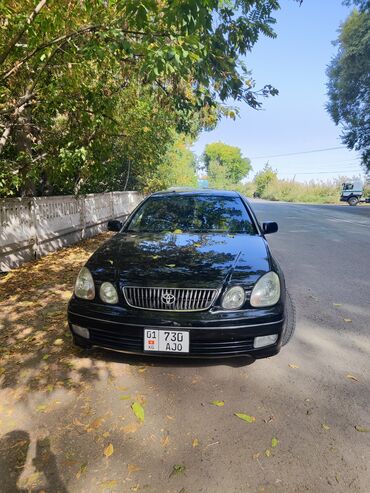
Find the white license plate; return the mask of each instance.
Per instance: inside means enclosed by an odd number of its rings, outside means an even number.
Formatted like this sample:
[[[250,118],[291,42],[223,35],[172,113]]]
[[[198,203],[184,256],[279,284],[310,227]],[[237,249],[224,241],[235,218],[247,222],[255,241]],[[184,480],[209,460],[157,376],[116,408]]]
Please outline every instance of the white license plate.
[[[189,333],[188,331],[144,329],[144,351],[153,352],[189,353]]]

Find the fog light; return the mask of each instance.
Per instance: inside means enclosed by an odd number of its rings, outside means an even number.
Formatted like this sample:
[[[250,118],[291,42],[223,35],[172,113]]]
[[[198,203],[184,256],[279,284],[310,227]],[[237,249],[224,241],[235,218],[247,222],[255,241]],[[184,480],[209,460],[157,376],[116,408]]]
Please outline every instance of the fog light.
[[[254,340],[254,345],[253,343],[254,348],[259,348],[271,345],[275,343],[276,342],[278,338],[278,334],[273,334],[271,335],[255,337]]]
[[[72,329],[75,334],[88,339],[90,338],[90,334],[88,329],[77,325],[72,324]]]

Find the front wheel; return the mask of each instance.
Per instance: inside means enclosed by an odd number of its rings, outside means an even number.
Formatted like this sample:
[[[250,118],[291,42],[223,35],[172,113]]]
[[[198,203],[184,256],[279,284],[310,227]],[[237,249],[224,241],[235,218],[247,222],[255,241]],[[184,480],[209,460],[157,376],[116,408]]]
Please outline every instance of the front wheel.
[[[351,206],[355,206],[357,205],[359,201],[357,197],[350,197],[348,200],[348,204]]]
[[[293,335],[295,330],[296,324],[296,318],[295,307],[289,292],[287,292],[286,295],[285,319],[284,324],[284,330],[282,338],[282,345],[285,346],[289,342]]]

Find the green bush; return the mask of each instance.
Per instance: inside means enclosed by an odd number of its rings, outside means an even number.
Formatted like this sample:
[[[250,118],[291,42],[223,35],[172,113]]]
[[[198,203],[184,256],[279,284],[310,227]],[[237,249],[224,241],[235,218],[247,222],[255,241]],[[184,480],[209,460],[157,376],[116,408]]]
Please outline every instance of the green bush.
[[[276,180],[268,184],[261,195],[261,198],[269,200],[278,200],[290,202],[319,203],[338,203],[339,201],[341,185],[340,185],[339,181],[321,182],[310,181],[309,183],[302,183],[291,180],[280,180],[276,179]]]

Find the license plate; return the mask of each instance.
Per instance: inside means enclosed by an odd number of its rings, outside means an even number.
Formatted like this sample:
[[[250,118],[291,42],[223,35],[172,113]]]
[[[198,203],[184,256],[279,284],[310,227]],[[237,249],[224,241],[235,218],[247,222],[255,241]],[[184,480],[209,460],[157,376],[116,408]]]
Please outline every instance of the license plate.
[[[144,351],[153,352],[189,353],[189,333],[188,331],[144,329]]]

